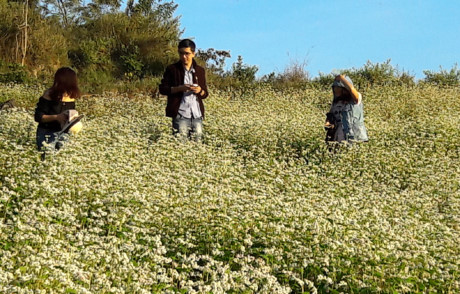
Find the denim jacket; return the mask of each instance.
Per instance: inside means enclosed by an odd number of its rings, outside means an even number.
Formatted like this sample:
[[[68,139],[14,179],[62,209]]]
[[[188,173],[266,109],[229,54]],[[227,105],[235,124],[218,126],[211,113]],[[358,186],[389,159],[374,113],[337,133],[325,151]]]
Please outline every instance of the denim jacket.
[[[350,103],[346,104],[342,110],[342,121],[343,129],[345,136],[346,141],[368,141],[368,137],[366,128],[364,124],[364,117],[363,104],[361,100],[358,104]]]

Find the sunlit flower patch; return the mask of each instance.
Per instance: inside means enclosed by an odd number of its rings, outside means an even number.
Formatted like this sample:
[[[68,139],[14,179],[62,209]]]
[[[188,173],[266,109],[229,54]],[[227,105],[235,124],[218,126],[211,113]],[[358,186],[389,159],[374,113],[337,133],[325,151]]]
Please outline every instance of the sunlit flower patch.
[[[440,89],[426,86],[379,88],[363,91],[366,122],[371,142],[342,148],[331,154],[325,145],[323,124],[331,97],[330,90],[302,90],[280,93],[267,87],[245,97],[236,97],[230,93],[214,91],[206,101],[207,113],[204,143],[179,142],[171,135],[170,120],[164,117],[164,101],[141,95],[133,98],[112,94],[84,98],[76,104],[79,112],[85,114],[84,127],[59,153],[48,152],[44,161],[35,149],[35,127],[32,98],[38,98],[43,90],[10,85],[0,88],[0,98],[16,98],[20,107],[0,112],[0,292],[5,293],[164,293],[318,293],[381,292],[460,293],[460,240],[459,89]]]

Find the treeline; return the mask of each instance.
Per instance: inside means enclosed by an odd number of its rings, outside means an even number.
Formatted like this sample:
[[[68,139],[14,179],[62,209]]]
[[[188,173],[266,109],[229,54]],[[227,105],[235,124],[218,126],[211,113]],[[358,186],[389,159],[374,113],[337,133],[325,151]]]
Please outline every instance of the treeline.
[[[179,17],[173,17],[177,6],[173,1],[153,0],[129,0],[124,11],[120,10],[121,0],[93,0],[89,3],[78,0],[0,0],[0,82],[26,82],[49,81],[51,75],[61,66],[70,66],[77,70],[86,91],[118,90],[125,91],[137,90],[154,92],[165,66],[177,60],[176,45],[182,34]],[[278,88],[316,86],[330,87],[334,74],[321,74],[315,78],[310,78],[306,62],[292,62],[282,73],[272,73],[257,79],[257,66],[245,64],[241,55],[229,70],[225,68],[227,58],[231,57],[229,51],[210,48],[197,51],[198,62],[207,67],[209,83],[219,88],[237,88],[250,89],[259,85],[268,83]],[[414,76],[407,72],[400,71],[388,61],[381,63],[368,62],[361,68],[340,71],[351,77],[358,87],[395,83],[412,86],[416,84]],[[440,85],[460,85],[460,72],[456,64],[451,70],[425,71],[425,78],[421,81]]]
[[[381,63],[374,63],[369,61],[361,67],[341,70],[337,72],[325,74],[321,72],[318,77],[311,78],[307,68],[308,64],[304,62],[293,61],[280,73],[271,73],[263,76],[257,79],[256,74],[259,69],[255,66],[244,64],[242,59],[239,55],[238,61],[232,65],[232,69],[226,72],[222,70],[217,71],[214,69],[211,73],[213,84],[219,88],[238,88],[242,93],[250,91],[261,84],[268,84],[277,89],[308,88],[330,88],[337,74],[344,74],[350,77],[359,89],[375,86],[392,86],[396,85],[413,87],[419,84],[431,84],[439,86],[460,86],[460,70],[456,63],[449,71],[440,67],[439,71],[435,71],[425,70],[423,79],[416,81],[415,76],[404,70],[399,70],[397,66],[393,66],[390,59]]]
[[[0,81],[12,81],[23,82],[30,78],[39,79],[52,73],[61,66],[71,66],[77,70],[80,77],[88,82],[104,84],[111,83],[115,80],[135,80],[159,75],[163,70],[165,65],[176,59],[176,45],[181,33],[179,19],[173,16],[177,5],[172,2],[157,0],[141,0],[136,2],[129,0],[124,12],[120,11],[121,0],[97,0],[87,3],[77,0],[34,0],[16,1],[0,0]]]
[[[415,76],[404,70],[399,70],[397,66],[392,66],[390,58],[388,60],[382,63],[373,63],[369,61],[361,67],[341,70],[339,72],[326,74],[322,73],[317,77],[310,79],[305,63],[301,63],[295,62],[288,66],[283,73],[277,75],[273,73],[265,76],[260,80],[282,87],[299,87],[304,84],[309,84],[309,86],[322,87],[330,87],[334,79],[336,74],[344,74],[351,77],[355,85],[359,88],[364,88],[372,86],[397,85],[403,85],[412,87],[420,83],[427,83],[442,86],[460,86],[460,70],[456,64],[449,70],[443,69],[441,66],[439,71],[433,71],[427,70],[423,71],[425,77],[417,82]]]

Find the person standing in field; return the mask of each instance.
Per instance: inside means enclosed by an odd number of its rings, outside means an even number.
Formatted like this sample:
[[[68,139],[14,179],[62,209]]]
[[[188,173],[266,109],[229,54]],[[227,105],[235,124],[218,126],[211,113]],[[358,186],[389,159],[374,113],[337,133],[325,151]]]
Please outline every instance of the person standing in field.
[[[330,110],[326,115],[327,116],[325,126],[327,131],[326,138],[326,142],[364,142],[368,141],[367,131],[364,124],[364,113],[363,108],[362,95],[354,88],[352,80],[348,77],[343,75],[337,75],[332,85],[333,95],[333,99]]]
[[[37,150],[41,150],[45,142],[53,145],[55,149],[60,149],[68,139],[68,133],[77,133],[81,128],[81,123],[75,124],[71,128],[63,130],[71,121],[73,117],[78,115],[75,109],[75,99],[80,98],[80,91],[78,86],[76,72],[67,67],[62,67],[55,72],[53,86],[44,92],[37,103],[34,116],[35,121],[39,123],[37,128],[36,137]]]
[[[179,42],[178,47],[179,61],[167,67],[159,86],[159,92],[167,97],[166,116],[172,118],[173,133],[177,136],[183,139],[191,137],[198,141],[202,141],[203,131],[204,107],[203,101],[208,95],[205,72],[204,68],[198,65],[194,59],[195,55],[196,46],[194,42],[188,39],[184,39]]]

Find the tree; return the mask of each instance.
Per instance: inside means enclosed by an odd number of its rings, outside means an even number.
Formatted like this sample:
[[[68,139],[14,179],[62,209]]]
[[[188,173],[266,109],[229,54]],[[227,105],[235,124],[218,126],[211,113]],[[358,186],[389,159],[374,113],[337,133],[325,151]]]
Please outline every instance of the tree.
[[[246,84],[254,82],[256,78],[256,74],[258,70],[258,66],[251,66],[243,63],[243,59],[242,56],[238,56],[237,62],[232,65],[232,69],[231,76],[237,80],[241,82]]]
[[[35,75],[42,73],[47,75],[61,66],[70,65],[77,68],[81,77],[90,72],[118,78],[140,78],[162,73],[166,65],[176,59],[176,45],[181,33],[179,19],[173,15],[177,6],[173,1],[151,0],[129,1],[125,12],[119,11],[121,0],[95,0],[85,5],[82,0],[0,0],[0,56],[4,68],[17,68],[14,64],[22,65]]]
[[[200,48],[196,54],[196,57],[204,62],[209,72],[216,75],[223,76],[225,72],[224,68],[226,59],[231,57],[230,51],[221,50],[217,50],[213,48],[209,48],[206,50],[201,50]]]
[[[161,73],[168,62],[176,57],[174,47],[180,35],[178,18],[172,17],[177,6],[172,2],[165,2],[158,0],[143,0],[136,3],[129,0],[125,13],[114,11],[118,4],[116,1],[91,3],[82,15],[81,25],[75,26],[72,41],[73,45],[69,53],[73,65],[83,71],[99,71],[110,72],[113,76],[121,78],[140,78]]]

